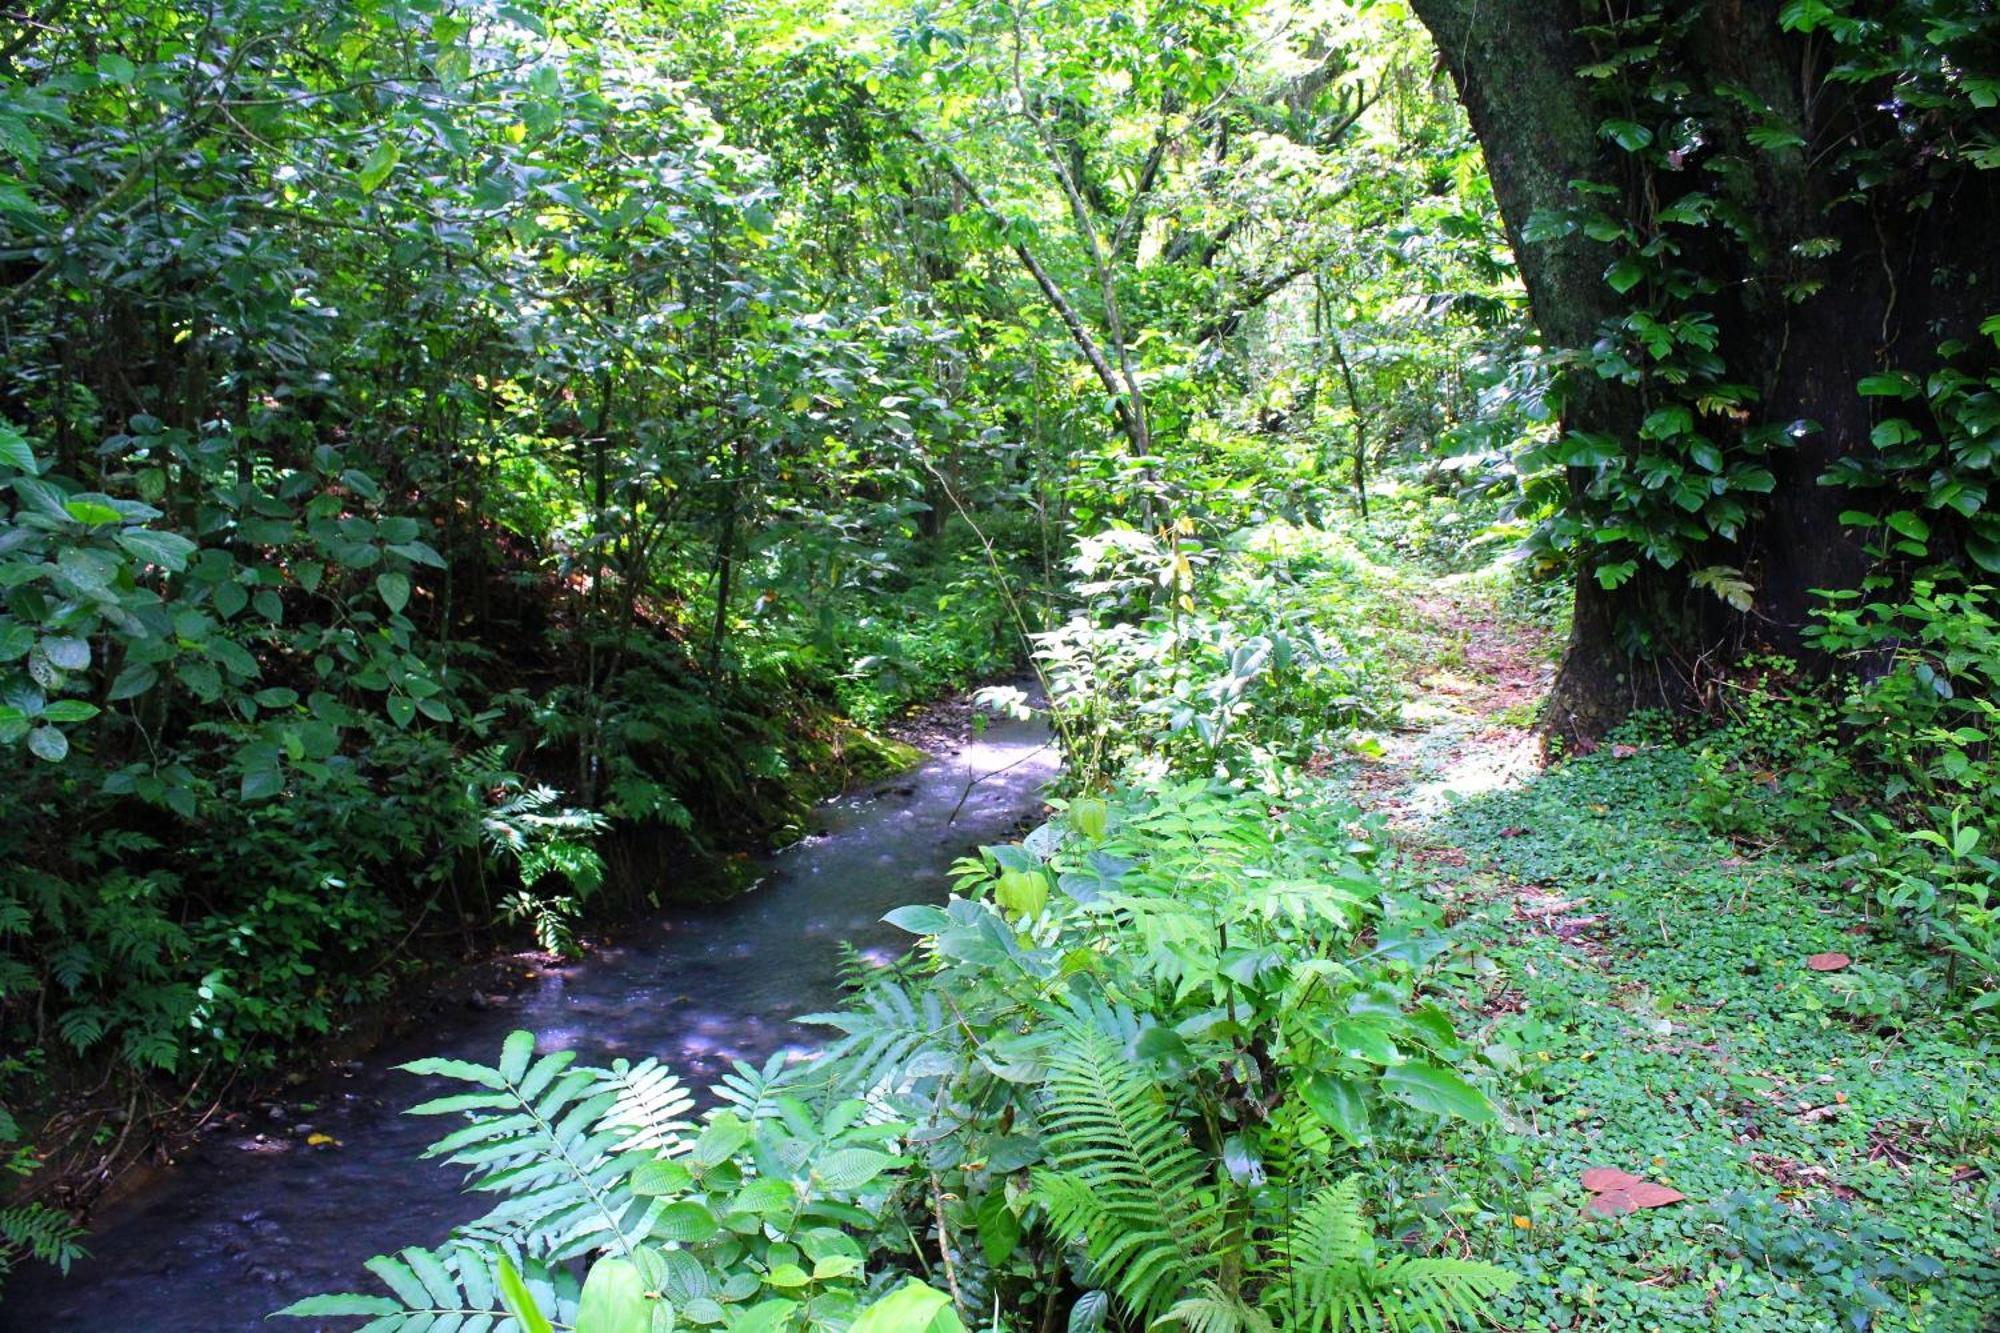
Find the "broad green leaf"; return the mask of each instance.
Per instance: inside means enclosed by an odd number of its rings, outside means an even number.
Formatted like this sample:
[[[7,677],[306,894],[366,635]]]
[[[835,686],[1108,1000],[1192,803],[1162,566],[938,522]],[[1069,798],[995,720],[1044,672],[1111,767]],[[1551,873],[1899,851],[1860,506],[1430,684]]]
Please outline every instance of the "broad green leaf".
[[[91,650],[88,641],[81,638],[66,636],[53,636],[41,639],[41,650],[50,663],[62,670],[73,672],[86,670],[90,666]]]
[[[394,170],[399,160],[400,154],[398,145],[390,139],[382,139],[373,149],[356,172],[355,180],[358,187],[364,194],[372,194],[385,182]]]
[[[689,1169],[679,1162],[661,1159],[642,1163],[633,1173],[628,1183],[633,1194],[643,1197],[649,1197],[678,1194],[687,1190],[693,1185],[693,1176]]]
[[[895,1291],[867,1308],[850,1327],[849,1333],[963,1333],[964,1325],[952,1310],[949,1296],[915,1279],[910,1279]]]
[[[19,431],[10,424],[0,422],[0,464],[5,464],[21,472],[34,475],[40,471],[31,448]]]
[[[1914,377],[1902,372],[1870,374],[1858,382],[1857,391],[1863,396],[1882,396],[1902,398],[1913,398],[1918,392],[1918,386]]]
[[[375,587],[391,614],[399,614],[408,603],[411,591],[410,578],[399,572],[386,572],[377,577]]]
[[[117,543],[135,557],[172,572],[179,572],[185,569],[189,558],[197,548],[195,543],[178,534],[143,528],[125,528],[117,536]]]
[[[1429,1062],[1413,1061],[1383,1070],[1380,1081],[1384,1092],[1412,1107],[1442,1116],[1454,1116],[1476,1123],[1489,1123],[1497,1119],[1492,1105],[1483,1094],[1450,1069]]]
[[[37,757],[47,762],[58,763],[66,758],[70,749],[69,741],[63,732],[52,726],[45,725],[36,728],[28,734],[27,743],[29,750]]]
[[[65,508],[69,516],[78,522],[90,526],[98,526],[120,522],[123,516],[116,508],[97,497],[79,496],[68,499],[65,503]]]
[[[1300,1094],[1307,1107],[1326,1125],[1355,1147],[1367,1147],[1372,1141],[1369,1112],[1365,1095],[1360,1085],[1353,1080],[1330,1075],[1314,1075],[1301,1086]]]
[[[637,1267],[628,1259],[618,1256],[605,1256],[593,1264],[583,1287],[573,1327],[576,1333],[650,1333],[655,1302],[647,1298],[646,1286]]]
[[[146,663],[132,663],[123,668],[113,682],[106,696],[109,701],[121,701],[142,695],[157,683],[158,673],[156,667]]]
[[[890,1154],[862,1148],[846,1148],[827,1153],[813,1163],[813,1174],[826,1189],[838,1192],[850,1192],[862,1188],[899,1160]]]
[[[699,1244],[713,1238],[720,1230],[720,1225],[706,1206],[696,1200],[683,1200],[664,1207],[654,1222],[652,1233],[656,1238],[688,1244]]]

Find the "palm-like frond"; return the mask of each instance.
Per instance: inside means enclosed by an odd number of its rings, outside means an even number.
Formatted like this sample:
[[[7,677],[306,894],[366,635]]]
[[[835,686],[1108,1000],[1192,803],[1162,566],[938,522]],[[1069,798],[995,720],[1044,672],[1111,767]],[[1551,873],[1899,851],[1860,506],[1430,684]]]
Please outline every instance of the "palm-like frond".
[[[1157,1087],[1105,1034],[1084,1022],[1070,1022],[1051,1055],[1044,1111],[1045,1150],[1052,1167],[1035,1173],[1036,1192],[1058,1234],[1082,1244],[1092,1266],[1123,1303],[1143,1317],[1155,1318],[1214,1269],[1221,1228],[1219,1203],[1207,1187],[1208,1166],[1186,1141]]]

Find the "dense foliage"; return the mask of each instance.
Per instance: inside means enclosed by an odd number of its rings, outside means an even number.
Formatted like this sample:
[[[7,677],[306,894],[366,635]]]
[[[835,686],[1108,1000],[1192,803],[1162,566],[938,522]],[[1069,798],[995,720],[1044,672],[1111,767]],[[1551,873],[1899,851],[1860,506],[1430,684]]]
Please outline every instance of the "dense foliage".
[[[0,873],[0,1145],[20,1186],[0,1202],[0,1267],[79,1254],[70,1213],[175,1127],[277,1078],[433,964],[516,943],[571,956],[596,922],[730,886],[741,855],[800,834],[811,799],[910,754],[884,737],[919,703],[981,684],[989,705],[1046,716],[1064,754],[1053,821],[960,863],[951,899],[898,909],[910,954],[854,973],[817,1058],[737,1071],[698,1095],[655,1060],[586,1069],[516,1033],[493,1066],[420,1060],[414,1072],[460,1085],[416,1109],[451,1124],[435,1150],[500,1204],[444,1244],[375,1261],[386,1294],[315,1297],[291,1312],[392,1328],[1440,1329],[1479,1321],[1950,1321],[1992,1284],[1966,1197],[1991,1171],[1990,1126],[1956,1090],[2000,1015],[1999,525],[2000,331],[1979,217],[1999,200],[2000,22],[1982,0],[1691,0],[1485,12],[1475,0],[886,0],[204,0],[56,0],[0,33]],[[1640,1101],[1658,1051],[1575,1071],[1629,1033],[1690,1022],[1708,968],[1714,995],[1793,1047],[1837,1028],[1927,1119],[1856,1141],[1772,1132],[1785,1148],[1929,1169],[1917,1248],[1846,1184],[1796,1221],[1697,1134],[1705,1222],[1737,1239],[1550,1237],[1554,1182],[1593,1150],[1537,1117],[1582,1095],[1673,1135]],[[1467,597],[1526,635],[1570,615],[1572,642],[1544,727],[1569,765],[1529,794],[1473,802],[1442,849],[1366,810],[1418,732],[1479,748],[1435,696],[1476,693]],[[1703,863],[1716,836],[1810,889],[1827,923],[1859,915],[1881,950],[1794,1009],[1764,993],[1786,907]],[[1500,934],[1535,883],[1601,890],[1626,948],[1653,922],[1700,947],[1644,962],[1652,1014],[1592,950],[1580,999],[1549,978],[1586,964]],[[1616,804],[1686,878],[1670,885],[1590,820]],[[1747,1094],[1727,1069],[1688,1076],[1703,1133]],[[1491,731],[1529,721],[1523,678]],[[1618,1261],[1616,1297],[1582,1263]]]
[[[471,1119],[435,1147],[505,1199],[440,1252],[411,1249],[373,1264],[394,1294],[305,1300],[290,1313],[378,1315],[382,1330],[426,1328],[443,1312],[599,1327],[864,1328],[869,1301],[920,1277],[947,1291],[956,1316],[1018,1327],[1100,1327],[1113,1320],[1198,1329],[1440,1327],[1476,1314],[1513,1279],[1486,1265],[1377,1247],[1351,1174],[1360,1154],[1416,1143],[1441,1116],[1487,1123],[1496,1112],[1474,1082],[1486,1067],[1424,993],[1443,949],[1436,908],[1408,892],[1373,838],[1356,838],[1358,813],[1307,791],[1277,820],[1263,801],[1184,781],[1115,800],[1076,799],[1061,820],[964,863],[949,903],[900,908],[890,920],[917,937],[917,954],[890,971],[858,975],[849,1007],[811,1018],[836,1036],[818,1060],[738,1070],[712,1091],[699,1131],[683,1119],[693,1103],[657,1065],[574,1071],[565,1052],[532,1061],[532,1034],[516,1033],[497,1068],[427,1060],[411,1067],[470,1086],[415,1110]],[[627,1266],[629,1323],[593,1324],[580,1307]],[[562,1260],[603,1250],[581,1288]]]

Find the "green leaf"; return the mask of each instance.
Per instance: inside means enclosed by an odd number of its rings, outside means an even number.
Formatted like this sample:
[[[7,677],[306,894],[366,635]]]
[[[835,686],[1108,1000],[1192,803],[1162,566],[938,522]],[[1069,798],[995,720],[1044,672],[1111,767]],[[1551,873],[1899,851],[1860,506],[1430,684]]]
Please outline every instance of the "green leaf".
[[[371,194],[385,182],[394,170],[399,160],[400,153],[397,144],[385,138],[375,146],[356,173],[355,179],[358,187],[364,194]]]
[[[387,1297],[350,1293],[312,1296],[293,1303],[276,1312],[280,1316],[296,1317],[375,1316],[398,1316],[404,1312],[404,1305]]]
[[[1863,396],[1894,397],[1907,399],[1916,396],[1919,388],[1914,377],[1901,372],[1871,374],[1858,382],[1857,391]]]
[[[1381,1085],[1385,1092],[1412,1107],[1442,1116],[1455,1116],[1477,1124],[1489,1123],[1497,1119],[1492,1106],[1485,1096],[1456,1073],[1444,1067],[1426,1062],[1414,1061],[1382,1071]]]
[[[813,1163],[813,1173],[826,1189],[837,1192],[850,1192],[863,1187],[899,1160],[892,1155],[865,1148],[846,1148],[826,1154]]]
[[[988,1188],[976,1211],[976,1222],[983,1252],[989,1265],[996,1267],[1005,1263],[1017,1248],[1022,1232],[1020,1219],[1009,1204],[1004,1188]]]
[[[280,793],[284,790],[284,779],[280,770],[270,767],[259,767],[245,771],[240,781],[239,800],[250,801],[265,799]]]
[[[750,1130],[734,1112],[725,1112],[714,1117],[697,1140],[690,1155],[690,1160],[700,1168],[712,1168],[728,1160],[750,1140]]]
[[[1599,126],[1598,135],[1615,143],[1621,148],[1629,152],[1636,152],[1652,144],[1654,140],[1653,131],[1637,122],[1621,119],[1608,119]]]
[[[1328,1075],[1314,1075],[1300,1089],[1300,1094],[1307,1107],[1326,1125],[1355,1147],[1366,1147],[1372,1140],[1367,1102],[1361,1086],[1355,1081]]]
[[[1929,524],[1919,516],[1909,511],[1895,511],[1885,516],[1885,522],[1896,532],[1915,541],[1921,542],[1927,540],[1931,532]]]
[[[391,614],[399,614],[409,602],[411,586],[408,576],[398,572],[388,572],[378,576],[375,582],[378,593]]]
[[[392,694],[386,700],[385,705],[389,716],[398,729],[406,729],[414,719],[416,711],[415,701],[406,695]]]
[[[636,1265],[629,1259],[613,1255],[601,1258],[592,1266],[583,1287],[573,1327],[576,1333],[651,1333],[654,1302],[647,1298],[645,1283]]]
[[[498,1068],[501,1078],[510,1084],[518,1084],[525,1073],[533,1056],[535,1047],[535,1035],[531,1030],[517,1029],[509,1034],[503,1043],[501,1059]]]
[[[172,572],[179,572],[185,569],[188,558],[198,549],[195,543],[178,534],[142,528],[125,528],[116,536],[117,543],[136,558]]]
[[[94,705],[78,699],[61,699],[50,703],[40,716],[45,720],[54,723],[79,723],[97,716],[100,710]]]
[[[1637,262],[1630,258],[1622,258],[1616,261],[1605,270],[1604,279],[1619,294],[1627,293],[1645,279],[1645,269]]]
[[[897,908],[885,914],[882,920],[908,933],[916,935],[935,935],[948,928],[952,922],[949,914],[942,909],[928,904],[914,904]]]
[[[888,1296],[868,1307],[849,1328],[849,1333],[963,1333],[964,1324],[951,1309],[949,1296],[913,1278]]]
[[[66,736],[53,726],[39,726],[29,733],[27,743],[29,750],[37,757],[51,763],[59,763],[68,755],[70,747]]]
[[[156,667],[146,663],[132,663],[123,668],[113,682],[106,696],[108,701],[120,701],[136,697],[151,689],[157,683],[158,673]]]
[[[70,517],[85,525],[96,526],[120,522],[123,516],[116,508],[96,498],[80,496],[65,500],[65,509]]]
[[[1374,1024],[1356,1020],[1334,1022],[1327,1039],[1340,1055],[1346,1058],[1381,1065],[1392,1065],[1402,1057],[1384,1030]]]
[[[656,1238],[688,1244],[699,1244],[713,1238],[720,1230],[720,1225],[707,1207],[696,1200],[684,1200],[665,1206],[655,1220],[652,1233]]]
[[[693,1185],[692,1171],[679,1162],[662,1159],[645,1162],[635,1169],[628,1182],[628,1187],[635,1196],[654,1197],[682,1193]]]
[[[521,1275],[507,1255],[502,1251],[498,1256],[498,1286],[500,1299],[504,1307],[520,1323],[522,1333],[555,1333],[550,1320],[543,1314]]]
[[[51,664],[64,671],[84,671],[90,666],[91,650],[87,640],[71,636],[56,636],[42,639],[40,645],[43,653]]]
[[[40,470],[31,448],[18,430],[8,423],[0,422],[0,462],[30,475],[36,475]]]

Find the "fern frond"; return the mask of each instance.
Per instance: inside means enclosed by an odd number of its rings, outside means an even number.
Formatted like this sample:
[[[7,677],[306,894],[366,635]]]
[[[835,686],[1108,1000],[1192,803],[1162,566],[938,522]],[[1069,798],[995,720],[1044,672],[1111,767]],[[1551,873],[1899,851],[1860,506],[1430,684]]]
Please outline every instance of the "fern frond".
[[[506,1311],[498,1286],[499,1250],[454,1241],[435,1251],[412,1246],[393,1256],[377,1256],[365,1265],[393,1295],[345,1293],[308,1297],[274,1313],[278,1316],[306,1318],[367,1317],[369,1333],[434,1333],[445,1328],[461,1333],[520,1333],[520,1324]],[[524,1282],[542,1310],[554,1312],[564,1322],[574,1317],[575,1282],[534,1261],[526,1261],[520,1266]]]
[[[621,1088],[594,1070],[569,1070],[570,1052],[554,1052],[533,1063],[533,1035],[523,1031],[509,1035],[497,1069],[455,1060],[419,1060],[403,1067],[414,1073],[451,1078],[485,1090],[427,1101],[409,1114],[472,1114],[468,1123],[431,1146],[425,1154],[466,1167],[471,1188],[509,1196],[485,1216],[461,1229],[462,1235],[554,1262],[606,1248],[630,1254],[645,1234],[653,1207],[629,1192],[630,1162],[619,1159],[617,1149],[633,1135],[633,1125],[613,1116],[621,1101]]]
[[[682,1135],[694,1126],[684,1118],[693,1108],[693,1099],[677,1077],[655,1059],[648,1059],[635,1066],[622,1059],[615,1061],[601,1082],[603,1087],[616,1093],[616,1099],[602,1121],[604,1130],[624,1130],[624,1137],[611,1149],[615,1153],[642,1151],[669,1156],[682,1150]]]
[[[28,1203],[0,1210],[0,1258],[9,1266],[16,1252],[24,1252],[35,1260],[55,1266],[66,1275],[72,1261],[88,1253],[79,1242],[86,1232],[74,1223],[68,1214],[39,1203]]]
[[[805,1015],[798,1022],[837,1029],[844,1035],[829,1045],[819,1058],[819,1072],[831,1076],[830,1082],[862,1096],[886,1085],[892,1090],[908,1080],[923,1055],[943,1055],[948,1066],[953,1063],[937,1039],[951,1027],[940,996],[932,989],[915,996],[898,978],[878,975],[840,1011]]]
[[[1215,1283],[1203,1283],[1201,1295],[1185,1298],[1177,1303],[1158,1321],[1158,1325],[1177,1325],[1188,1333],[1272,1333],[1273,1325],[1263,1313],[1224,1291]]]
[[[1279,1327],[1318,1333],[1434,1333],[1479,1321],[1488,1313],[1492,1298],[1512,1288],[1516,1275],[1496,1267],[1469,1261],[1393,1256],[1380,1259],[1378,1244],[1362,1210],[1362,1180],[1357,1175],[1316,1191],[1278,1242],[1275,1262],[1261,1268],[1269,1283],[1266,1300],[1277,1309]]]
[[[779,1099],[790,1078],[787,1053],[781,1050],[772,1055],[761,1069],[740,1060],[733,1062],[731,1072],[721,1077],[711,1090],[721,1104],[735,1110],[744,1120],[753,1122],[779,1114]]]
[[[1052,1168],[1036,1172],[1036,1191],[1059,1235],[1082,1244],[1092,1266],[1123,1303],[1146,1319],[1155,1318],[1217,1266],[1221,1228],[1219,1204],[1204,1187],[1208,1169],[1171,1115],[1160,1091],[1110,1037],[1085,1021],[1071,1021],[1051,1055],[1043,1118],[1046,1154]]]
[[[1399,1293],[1405,1316],[1394,1327],[1400,1332],[1422,1333],[1481,1322],[1489,1314],[1493,1298],[1512,1290],[1518,1275],[1495,1266],[1466,1260],[1420,1257],[1396,1257],[1384,1262],[1378,1270],[1378,1282],[1389,1291]]]

